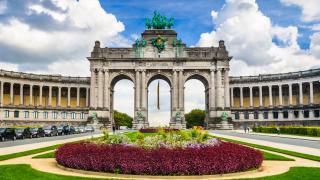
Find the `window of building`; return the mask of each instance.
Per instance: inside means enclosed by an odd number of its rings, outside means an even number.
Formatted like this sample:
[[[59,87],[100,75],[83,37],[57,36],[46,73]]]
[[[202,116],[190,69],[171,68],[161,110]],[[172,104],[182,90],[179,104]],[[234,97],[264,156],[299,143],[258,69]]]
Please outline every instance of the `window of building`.
[[[52,118],[55,119],[57,119],[58,115],[58,114],[55,110],[52,114]]]
[[[268,112],[266,110],[263,114],[264,119],[268,119]]]
[[[286,119],[288,118],[288,111],[283,111],[283,118]]]
[[[71,119],[76,119],[76,114],[77,113],[73,112],[71,114]]]
[[[314,117],[318,118],[319,116],[320,118],[320,114],[319,110],[314,110]]]
[[[9,110],[5,110],[4,118],[5,116],[5,118],[9,118]]]
[[[255,111],[254,114],[254,119],[258,119],[259,117],[259,115],[258,111]]]
[[[48,119],[48,112],[46,111],[44,111],[43,114],[44,119]]]
[[[273,112],[273,117],[274,119],[278,119],[278,112],[276,111]]]
[[[235,119],[238,120],[239,120],[239,112],[236,112],[235,115]]]
[[[67,117],[67,113],[66,112],[62,112],[61,114],[63,119],[66,119]]]
[[[299,118],[299,111],[295,110],[293,113],[295,118]]]
[[[82,111],[80,114],[80,119],[84,119],[84,113]]]
[[[29,111],[24,111],[24,118],[29,118]]]
[[[33,118],[36,119],[38,118],[38,111],[34,111],[33,114]]]
[[[249,119],[249,112],[244,112],[244,119]]]
[[[303,114],[304,116],[304,118],[309,118],[309,110],[304,110]]]
[[[14,111],[14,118],[19,118],[19,111]]]

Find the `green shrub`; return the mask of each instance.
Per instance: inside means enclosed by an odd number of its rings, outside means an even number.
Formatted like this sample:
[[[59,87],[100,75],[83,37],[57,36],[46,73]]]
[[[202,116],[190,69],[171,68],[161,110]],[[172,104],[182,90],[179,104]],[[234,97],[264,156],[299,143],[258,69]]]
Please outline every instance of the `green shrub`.
[[[300,135],[307,136],[320,137],[320,127],[312,127],[294,126],[281,126],[280,128],[279,126],[280,134],[283,134]],[[278,133],[278,131],[277,127],[273,126],[258,126],[260,127],[255,127],[251,130],[253,130],[253,132],[270,133]]]

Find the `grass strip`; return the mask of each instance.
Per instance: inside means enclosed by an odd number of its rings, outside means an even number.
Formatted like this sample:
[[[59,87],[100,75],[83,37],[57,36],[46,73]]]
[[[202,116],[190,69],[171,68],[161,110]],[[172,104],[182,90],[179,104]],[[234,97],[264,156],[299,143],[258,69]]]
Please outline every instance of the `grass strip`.
[[[267,152],[266,151],[262,151],[264,160],[269,160],[284,161],[296,161],[293,159],[289,158],[279,155]]]
[[[276,152],[289,155],[292,156],[302,158],[320,162],[320,156],[318,156],[307,154],[297,152],[281,149],[275,148],[268,146],[261,145],[245,142],[237,140],[230,139],[212,135],[213,137],[218,138],[225,141],[231,142],[248,146],[260,149]]]
[[[55,152],[50,152],[48,153],[42,154],[32,157],[33,159],[46,158],[55,158]]]
[[[9,154],[5,155],[1,155],[0,157],[0,161],[2,161],[15,158],[21,157],[34,154],[41,153],[47,151],[53,150],[59,147],[62,144],[57,144],[59,145],[54,145],[42,148],[30,150],[16,153]]]

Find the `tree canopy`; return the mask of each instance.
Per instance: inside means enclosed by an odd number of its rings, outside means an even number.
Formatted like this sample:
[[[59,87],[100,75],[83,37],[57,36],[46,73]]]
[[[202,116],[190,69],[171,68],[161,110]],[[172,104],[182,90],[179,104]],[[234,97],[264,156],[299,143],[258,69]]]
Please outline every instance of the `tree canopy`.
[[[205,115],[205,111],[200,109],[194,109],[188,113],[185,114],[185,119],[187,123],[187,128],[192,128],[194,126],[203,126],[204,124]]]
[[[119,127],[120,126],[126,126],[130,128],[132,127],[132,123],[133,119],[132,117],[125,113],[120,112],[115,110],[113,115],[115,123],[115,125]]]

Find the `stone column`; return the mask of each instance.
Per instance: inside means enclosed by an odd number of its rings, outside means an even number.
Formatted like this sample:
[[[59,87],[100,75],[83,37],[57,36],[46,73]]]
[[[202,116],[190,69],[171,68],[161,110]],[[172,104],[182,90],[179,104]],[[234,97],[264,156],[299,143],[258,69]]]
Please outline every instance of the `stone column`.
[[[234,107],[234,99],[233,94],[234,88],[232,87],[230,88],[231,94],[231,107]]]
[[[290,105],[294,104],[292,102],[292,84],[288,84],[289,90],[289,105]]]
[[[224,78],[224,91],[225,89],[224,93],[225,99],[224,103],[224,107],[225,107],[229,108],[230,106],[230,99],[229,84],[229,69],[225,69]]]
[[[182,111],[184,110],[184,91],[183,76],[183,70],[180,70],[179,73],[179,90],[178,92],[179,96],[178,94],[179,100],[179,110]]]
[[[310,90],[309,103],[312,104],[314,103],[314,99],[313,95],[314,97],[313,92],[313,83],[312,80],[309,84],[310,88],[309,87]]]
[[[99,69],[98,74],[98,106],[99,108],[103,108],[103,82],[104,80],[103,73],[102,69]]]
[[[299,104],[302,105],[303,105],[303,93],[302,82],[300,82],[299,85]]]
[[[263,106],[262,95],[262,86],[259,86],[259,106],[262,107]]]
[[[240,107],[243,108],[243,87],[240,87]]]
[[[13,89],[14,87],[14,83],[11,82],[10,85],[10,104],[13,105],[14,103],[14,93]]]
[[[216,93],[217,101],[217,107],[221,107],[222,109],[222,97],[221,88],[222,84],[221,75],[221,69],[217,69],[217,86],[216,91],[217,89]]]
[[[108,69],[105,69],[104,80],[104,108],[105,108],[109,109],[110,103],[110,95],[109,91],[110,87],[109,82],[109,73]]]
[[[250,86],[249,88],[250,94],[250,107],[253,107],[253,95],[252,88],[254,88]]]
[[[216,105],[215,104],[215,73],[214,69],[211,69],[210,72],[210,82],[211,80],[210,85],[210,106],[212,110],[214,109]]]
[[[86,87],[86,107],[89,107],[89,89],[90,88]]]
[[[269,106],[273,106],[272,97],[272,85],[269,85]]]
[[[177,103],[178,95],[177,91],[178,89],[177,74],[177,72],[174,68],[173,73],[173,99],[172,97],[173,101],[173,109],[177,109],[178,107],[178,101]]]
[[[42,93],[42,87],[44,86],[40,85],[39,86],[39,106],[42,106],[42,95],[43,91]]]
[[[30,84],[30,89],[29,94],[30,92],[29,98],[29,102],[30,106],[33,106],[33,85]]]
[[[77,87],[77,107],[80,107],[80,87]]]
[[[282,86],[280,83],[279,88],[279,105],[282,106],[283,104],[282,91]]]
[[[3,89],[4,83],[2,80],[0,83],[1,83],[0,86],[1,84],[0,91],[0,106],[3,106]]]
[[[140,93],[141,95],[140,90],[140,74],[139,70],[136,70],[135,85],[135,109],[139,111],[140,109]]]
[[[141,101],[142,99],[141,103],[141,107],[144,111],[145,110],[147,109],[146,104],[147,104],[146,100],[147,102],[146,95],[146,81],[145,83],[146,79],[146,71],[144,68],[141,73]]]
[[[95,69],[91,69],[91,73],[90,84],[90,106],[91,108],[95,108],[96,107],[95,102],[95,86],[96,84],[95,79],[96,81],[95,73]]]
[[[49,90],[49,96],[48,99],[49,97],[48,102],[48,106],[52,106],[52,86],[48,86]]]
[[[20,84],[20,105],[21,105],[25,104],[23,102],[23,88],[24,84]]]
[[[71,87],[67,87],[67,107],[70,107],[71,103],[70,104],[71,95],[70,90],[71,92]]]
[[[61,88],[59,85],[58,90],[58,107],[61,107]]]

